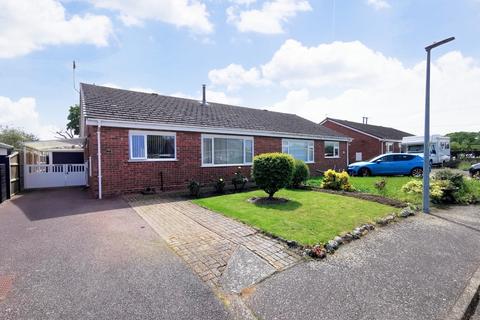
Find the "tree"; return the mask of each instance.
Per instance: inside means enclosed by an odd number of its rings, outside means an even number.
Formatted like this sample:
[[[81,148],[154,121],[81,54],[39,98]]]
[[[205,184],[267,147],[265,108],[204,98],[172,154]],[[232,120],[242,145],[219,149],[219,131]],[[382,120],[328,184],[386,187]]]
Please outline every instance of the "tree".
[[[65,130],[62,130],[55,132],[58,138],[65,139],[69,139],[74,138],[75,135],[79,135],[80,131],[80,109],[79,105],[69,106],[69,113],[67,118],[68,120]]]
[[[252,171],[252,175],[258,187],[263,190],[268,194],[268,199],[273,199],[273,195],[279,190],[288,186],[291,181],[294,167],[294,158],[290,155],[282,153],[266,153],[254,157]]]
[[[67,130],[72,130],[74,134],[75,135],[79,135],[80,131],[80,109],[79,105],[69,106],[69,114],[67,118],[69,120],[66,126]]]
[[[451,147],[452,151],[471,151],[480,150],[480,132],[455,132],[447,134],[451,141]]]
[[[14,146],[17,150],[23,147],[24,142],[31,141],[35,141],[39,140],[38,137],[31,133],[28,133],[23,130],[18,128],[2,127],[0,125],[0,142],[8,144]]]

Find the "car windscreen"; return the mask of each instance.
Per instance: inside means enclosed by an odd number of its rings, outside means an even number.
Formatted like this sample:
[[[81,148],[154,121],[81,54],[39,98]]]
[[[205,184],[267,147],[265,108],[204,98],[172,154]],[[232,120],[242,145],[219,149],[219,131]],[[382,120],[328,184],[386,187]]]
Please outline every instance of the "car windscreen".
[[[381,156],[377,156],[367,161],[368,162],[373,162],[377,160],[385,157],[385,155],[379,155]]]

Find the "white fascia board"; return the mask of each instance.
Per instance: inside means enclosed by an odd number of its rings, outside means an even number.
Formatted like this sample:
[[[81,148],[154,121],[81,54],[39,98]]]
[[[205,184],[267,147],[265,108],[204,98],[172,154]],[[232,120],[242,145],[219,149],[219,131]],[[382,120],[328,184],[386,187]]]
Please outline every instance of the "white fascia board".
[[[225,134],[236,135],[245,135],[258,136],[275,137],[299,139],[304,139],[325,140],[349,142],[352,139],[345,137],[346,138],[339,137],[310,135],[290,133],[274,132],[269,131],[253,130],[209,127],[193,126],[173,124],[159,123],[134,122],[130,121],[114,120],[106,120],[94,118],[89,118],[85,121],[87,125],[92,125],[96,126],[99,120],[101,120],[102,126],[109,127],[127,128],[134,129],[164,130],[167,131],[178,131]]]

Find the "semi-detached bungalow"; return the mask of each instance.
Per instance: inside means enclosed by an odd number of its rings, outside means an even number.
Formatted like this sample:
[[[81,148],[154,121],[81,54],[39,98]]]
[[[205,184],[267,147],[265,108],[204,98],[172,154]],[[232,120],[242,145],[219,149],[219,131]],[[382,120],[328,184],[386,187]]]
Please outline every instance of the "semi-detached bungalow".
[[[346,168],[348,153],[347,147],[348,137],[296,115],[208,102],[205,98],[205,89],[202,101],[117,89],[94,85],[81,84],[80,96],[81,114],[81,136],[86,138],[85,157],[89,163],[89,186],[93,194],[98,197],[130,192],[137,192],[149,187],[164,190],[185,189],[189,181],[194,180],[206,185],[221,177],[230,179],[239,166],[244,175],[249,176],[253,156],[268,152],[284,152],[304,161],[308,164],[312,173],[331,168],[339,170]]]
[[[353,140],[349,145],[349,163],[371,159],[381,154],[402,152],[402,137],[412,136],[412,134],[403,131],[388,127],[373,125],[366,123],[367,118],[364,118],[365,122],[361,123],[350,121],[330,118],[326,118],[319,124],[321,125],[341,133]]]

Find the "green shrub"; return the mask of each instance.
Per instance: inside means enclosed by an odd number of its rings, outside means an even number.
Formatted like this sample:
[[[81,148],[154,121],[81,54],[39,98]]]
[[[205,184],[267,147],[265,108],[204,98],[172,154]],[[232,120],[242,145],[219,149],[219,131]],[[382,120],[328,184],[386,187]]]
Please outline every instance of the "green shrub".
[[[402,192],[410,194],[421,194],[423,191],[423,182],[420,180],[416,179],[408,182],[404,185],[401,187]]]
[[[224,193],[225,185],[226,184],[224,179],[223,178],[219,178],[215,183],[214,185],[216,193],[221,194],[223,194]]]
[[[443,194],[441,198],[436,200],[440,203],[450,204],[457,203],[468,203],[468,193],[467,187],[465,183],[463,174],[454,172],[454,171],[448,169],[444,169],[436,172],[433,176],[432,184],[433,183],[437,182],[443,190]]]
[[[446,204],[466,204],[478,202],[478,196],[470,184],[466,183],[463,175],[459,174],[447,169],[443,169],[435,173],[430,183],[430,198],[433,203]],[[423,194],[423,182],[420,180],[413,180],[401,187],[403,192],[411,194]]]
[[[468,161],[461,161],[458,165],[458,169],[465,171],[468,171],[469,169],[472,165],[472,163]]]
[[[325,189],[337,190],[350,191],[354,191],[355,189],[351,184],[349,180],[349,176],[347,172],[343,171],[344,172],[339,173],[329,168],[324,174],[323,183],[322,181],[321,187]]]
[[[443,181],[431,181],[430,186],[430,198],[432,202],[437,203],[441,203],[444,196],[444,191],[446,187],[446,183]],[[409,194],[416,194],[421,195],[423,192],[423,180],[412,180],[406,183],[402,188],[402,192]]]
[[[298,187],[306,182],[310,175],[309,168],[306,163],[301,160],[296,159],[295,161],[294,159],[294,166],[292,178],[291,182],[291,186],[295,188]]]
[[[263,190],[268,194],[270,199],[274,197],[272,196],[279,190],[289,185],[292,179],[294,164],[294,160],[292,156],[282,153],[266,153],[254,157],[252,171],[252,176],[259,188]]]
[[[194,180],[193,180],[189,183],[188,188],[191,196],[195,197],[199,197],[200,193],[200,190],[201,186],[199,182]]]
[[[378,192],[380,194],[384,196],[385,196],[386,192],[387,179],[383,178],[382,179],[375,182],[374,185],[375,188]]]
[[[243,190],[245,186],[248,181],[248,178],[247,178],[243,175],[241,171],[241,167],[238,167],[236,173],[235,171],[234,176],[232,179],[232,183],[234,186],[234,190],[237,191],[243,191]]]

